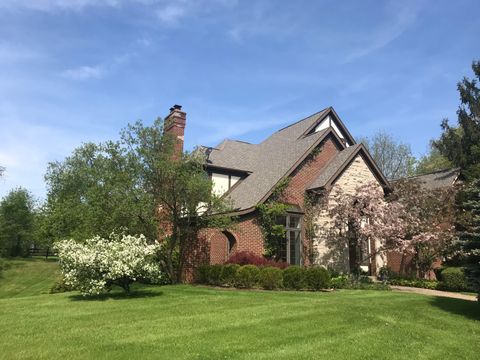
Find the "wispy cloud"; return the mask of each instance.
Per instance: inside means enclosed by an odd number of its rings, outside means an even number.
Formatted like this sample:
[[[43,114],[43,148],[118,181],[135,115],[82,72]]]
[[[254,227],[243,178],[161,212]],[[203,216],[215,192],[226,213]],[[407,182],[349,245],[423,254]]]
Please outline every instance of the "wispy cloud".
[[[98,79],[102,77],[104,72],[100,66],[79,66],[79,67],[68,69],[62,72],[62,76],[68,78],[75,80],[81,80]]]
[[[412,2],[390,2],[387,6],[387,16],[384,22],[381,23],[378,28],[366,34],[362,34],[362,39],[350,54],[346,57],[344,62],[347,63],[363,57],[386,46],[395,40],[413,25],[424,5],[425,1],[421,0],[416,0]]]

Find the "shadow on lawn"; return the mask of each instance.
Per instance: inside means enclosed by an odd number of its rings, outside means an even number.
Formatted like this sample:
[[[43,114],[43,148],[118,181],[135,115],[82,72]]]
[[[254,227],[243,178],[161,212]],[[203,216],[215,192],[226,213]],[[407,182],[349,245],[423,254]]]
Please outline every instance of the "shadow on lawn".
[[[121,292],[113,292],[96,295],[89,296],[85,296],[78,294],[72,295],[69,297],[71,301],[95,301],[118,300],[123,300],[143,298],[147,298],[161,296],[164,294],[160,291],[139,290],[135,290],[128,294]]]
[[[476,301],[471,301],[459,299],[443,297],[432,297],[431,304],[445,311],[463,316],[473,320],[480,320],[480,302]]]

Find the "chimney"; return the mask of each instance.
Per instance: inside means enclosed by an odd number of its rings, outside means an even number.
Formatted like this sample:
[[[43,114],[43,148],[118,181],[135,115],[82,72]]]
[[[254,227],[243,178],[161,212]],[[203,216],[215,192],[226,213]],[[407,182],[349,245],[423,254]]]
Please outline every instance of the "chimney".
[[[175,105],[170,108],[170,112],[168,116],[164,120],[164,134],[170,134],[176,141],[174,149],[174,153],[176,158],[180,156],[183,152],[184,138],[184,132],[186,124],[186,113],[181,110],[183,106],[179,105]]]

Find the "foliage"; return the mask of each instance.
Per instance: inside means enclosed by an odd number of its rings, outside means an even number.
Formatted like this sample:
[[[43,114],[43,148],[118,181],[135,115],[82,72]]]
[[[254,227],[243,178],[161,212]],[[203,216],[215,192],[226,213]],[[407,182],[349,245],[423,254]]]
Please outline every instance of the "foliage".
[[[6,256],[28,256],[28,249],[34,242],[34,221],[35,217],[33,196],[26,189],[18,188],[11,191],[4,197],[0,203],[0,247],[6,250]]]
[[[445,156],[441,154],[439,150],[431,144],[430,147],[429,152],[418,160],[415,166],[415,175],[419,175],[431,173],[440,170],[448,169],[453,167],[452,162],[445,157]]]
[[[387,282],[391,285],[403,286],[410,287],[423,288],[433,290],[435,290],[439,288],[439,282],[435,280],[417,279],[392,278]]]
[[[480,177],[480,89],[477,82],[480,81],[480,61],[473,61],[472,68],[475,77],[472,79],[464,78],[457,86],[460,96],[461,103],[457,112],[458,118],[458,127],[450,127],[447,119],[444,119],[441,125],[443,131],[439,140],[433,142],[434,146],[449,160],[456,166],[461,168],[467,179],[471,179]]]
[[[222,280],[222,285],[230,286],[234,286],[235,284],[237,272],[240,267],[240,265],[236,264],[227,264],[222,267],[222,272],[221,276]]]
[[[43,212],[44,216],[42,224],[44,236],[54,241],[66,238],[74,238],[82,241],[96,235],[107,237],[112,231],[122,231],[132,235],[141,233],[151,239],[155,239],[156,235],[155,212],[153,199],[150,193],[146,192],[140,170],[142,165],[137,157],[131,155],[121,143],[108,141],[100,144],[86,143],[74,150],[71,155],[61,162],[50,162],[45,177],[47,185],[47,201]]]
[[[334,239],[335,245],[342,249],[349,247],[350,272],[357,272],[360,267],[361,262],[385,250],[390,249],[404,248],[407,244],[405,219],[407,215],[404,207],[398,202],[389,202],[385,201],[382,189],[374,184],[368,184],[357,187],[354,193],[345,193],[340,189],[335,194],[334,203],[329,209],[330,218],[332,219],[331,226],[325,228],[328,238]],[[383,244],[370,254],[366,254],[369,242]],[[363,254],[361,259],[357,254]]]
[[[480,298],[480,179],[476,179],[459,194],[459,198],[461,199],[460,206],[461,218],[459,222],[460,231],[460,242],[465,253],[465,273],[471,287],[478,293]]]
[[[413,156],[409,145],[404,144],[397,141],[390,135],[381,131],[375,134],[372,138],[364,138],[359,141],[364,144],[383,173],[388,179],[396,179],[412,175],[414,167],[415,159]]]
[[[59,277],[52,287],[51,287],[49,292],[52,294],[59,293],[69,292],[74,290],[74,289],[71,285],[67,284],[64,277],[62,276],[60,277]]]
[[[306,284],[309,289],[317,291],[321,289],[326,289],[330,287],[330,275],[327,269],[323,267],[319,266],[313,266],[306,269],[305,276],[305,280]]]
[[[267,290],[272,290],[281,288],[283,285],[282,280],[283,282],[283,277],[282,270],[278,268],[274,267],[262,267],[260,271],[258,278],[258,282],[261,287]]]
[[[144,236],[118,235],[112,234],[109,240],[98,236],[87,240],[82,244],[69,239],[56,243],[61,269],[65,280],[65,284],[78,290],[85,295],[97,294],[110,289],[114,285],[121,287],[126,293],[130,293],[130,285],[134,282],[144,279],[159,283],[164,280],[164,276],[161,272],[155,255],[159,248],[159,244],[149,245]]]
[[[258,255],[248,251],[239,251],[233,254],[227,261],[228,264],[248,265],[265,266],[276,267],[282,269],[288,267],[288,263],[265,258],[264,256]]]
[[[122,145],[128,149],[129,156],[138,160],[141,165],[139,172],[146,192],[152,196],[154,206],[157,210],[156,215],[161,232],[159,236],[166,243],[166,266],[170,279],[174,282],[180,282],[186,265],[191,261],[191,254],[198,244],[198,234],[201,229],[210,228],[226,229],[232,226],[233,222],[232,218],[223,214],[230,212],[230,206],[224,199],[217,196],[212,190],[212,183],[204,169],[205,159],[201,152],[175,154],[175,139],[169,134],[163,134],[163,124],[161,120],[157,120],[151,127],[146,127],[140,122],[128,126],[122,133]],[[178,250],[178,266],[174,266],[174,254]]]
[[[440,274],[441,278],[441,281],[439,285],[439,289],[443,290],[452,291],[469,291],[470,289],[468,285],[467,280],[463,268],[457,267],[449,267],[442,270]]]
[[[457,239],[454,224],[456,219],[455,198],[456,193],[454,188],[437,189],[433,190],[422,187],[418,181],[406,179],[396,182],[393,192],[389,196],[387,200],[401,204],[406,211],[402,216],[406,225],[405,237],[408,241],[404,242],[405,247],[401,250],[412,255],[414,263],[421,278],[425,277],[428,272],[432,270],[435,260],[441,257],[448,259],[455,255],[454,243]]]
[[[254,287],[257,283],[260,272],[259,268],[253,265],[244,265],[237,270],[236,279],[235,283],[237,287],[244,288],[250,288]]]
[[[365,276],[346,275],[342,275],[337,277],[333,277],[331,280],[331,287],[335,289],[341,289],[364,290],[390,290],[390,288],[387,284],[383,283],[373,283],[369,277]]]
[[[89,238],[96,234],[105,237],[113,231],[121,231],[127,234],[143,234],[149,239],[161,239],[166,243],[162,261],[172,282],[180,282],[191,249],[196,246],[198,230],[210,227],[223,229],[231,226],[232,218],[222,215],[229,210],[228,203],[213,194],[211,181],[204,170],[204,157],[198,152],[190,154],[175,154],[175,140],[171,134],[164,134],[162,120],[158,119],[150,126],[145,126],[139,121],[122,131],[120,141],[97,144],[88,143],[78,148],[62,162],[49,163],[46,179],[48,188],[43,230],[45,236],[55,239],[70,237],[80,240]]]
[[[306,287],[306,269],[307,268],[295,265],[294,266],[290,266],[283,271],[283,283],[285,288],[288,289],[298,290],[302,289]]]

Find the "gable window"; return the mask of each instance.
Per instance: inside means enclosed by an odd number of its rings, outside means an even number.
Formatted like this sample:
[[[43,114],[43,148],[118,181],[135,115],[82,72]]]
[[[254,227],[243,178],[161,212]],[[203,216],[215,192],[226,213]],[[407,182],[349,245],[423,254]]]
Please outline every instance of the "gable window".
[[[285,237],[282,242],[279,254],[279,259],[293,265],[302,265],[301,248],[302,241],[301,236],[301,222],[302,218],[301,215],[288,213],[286,216],[281,216],[277,218],[277,224],[285,226]]]
[[[210,176],[213,183],[213,190],[216,195],[221,196],[240,180],[240,176],[238,176],[227,174],[217,173],[213,172]]]

